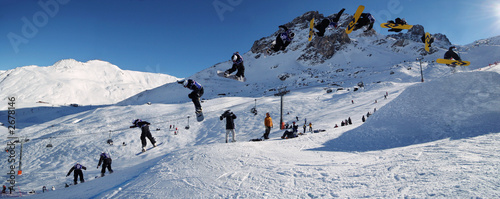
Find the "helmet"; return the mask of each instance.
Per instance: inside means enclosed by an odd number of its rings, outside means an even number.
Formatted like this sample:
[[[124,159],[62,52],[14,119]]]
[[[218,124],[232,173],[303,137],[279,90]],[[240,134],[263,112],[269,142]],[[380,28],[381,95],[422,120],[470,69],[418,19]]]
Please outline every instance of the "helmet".
[[[451,50],[455,49],[455,46],[452,46],[448,49]]]
[[[142,120],[141,119],[137,119],[133,121],[133,123],[134,125],[138,123],[138,122],[142,122]]]
[[[237,61],[238,57],[236,54],[233,54],[232,59],[232,61]]]

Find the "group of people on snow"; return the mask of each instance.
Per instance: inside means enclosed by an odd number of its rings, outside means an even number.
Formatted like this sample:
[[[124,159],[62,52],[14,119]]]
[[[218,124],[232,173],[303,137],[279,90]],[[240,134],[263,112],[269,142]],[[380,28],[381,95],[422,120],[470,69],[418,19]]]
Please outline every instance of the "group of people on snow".
[[[102,178],[105,174],[107,168],[109,172],[109,173],[113,173],[113,171],[111,167],[112,161],[110,154],[105,152],[103,152],[98,156],[100,156],[99,161],[97,167],[98,170],[102,163],[101,176]],[[79,179],[81,183],[85,182],[84,176],[82,170],[87,170],[87,168],[81,164],[77,162],[74,166],[73,165],[65,177],[68,177],[73,171],[74,180],[73,178],[74,184],[75,185],[79,183],[77,183],[78,179]]]

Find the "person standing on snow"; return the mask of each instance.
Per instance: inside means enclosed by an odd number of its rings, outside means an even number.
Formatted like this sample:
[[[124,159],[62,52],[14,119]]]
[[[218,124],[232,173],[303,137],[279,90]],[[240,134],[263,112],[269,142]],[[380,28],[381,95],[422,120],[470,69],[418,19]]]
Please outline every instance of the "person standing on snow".
[[[69,171],[67,175],[65,176],[68,177],[74,170],[74,186],[75,184],[76,186],[78,177],[79,177],[81,183],[84,183],[85,181],[83,175],[82,169],[85,170],[87,169],[85,168],[87,167],[83,166],[77,162]]]
[[[147,146],[146,137],[150,140],[150,141],[154,148],[155,146],[156,148],[156,142],[151,133],[149,129],[149,127],[150,123],[146,121],[142,121],[141,119],[137,119],[133,121],[134,126],[130,126],[130,128],[140,127],[141,129],[141,137],[142,148],[142,152],[146,152],[146,144]]]
[[[100,155],[100,158],[98,163],[97,170],[100,166],[101,164],[101,162],[103,166],[101,170],[101,176],[102,178],[105,174],[106,168],[107,168],[110,174],[114,172],[113,171],[111,167],[112,161],[110,155],[104,152],[103,151]]]
[[[244,74],[245,68],[243,64],[243,59],[239,52],[235,52],[232,56],[231,59],[233,62],[232,68],[229,69],[224,72],[224,76],[227,77],[232,73],[237,70],[238,71],[235,76],[236,76],[237,79],[241,79],[245,77]]]
[[[346,8],[342,8],[333,18],[326,18],[321,21],[322,22],[317,25],[313,27],[319,31],[315,33],[318,36],[324,36],[324,34],[327,28],[329,29],[333,29],[338,27],[338,22],[341,16],[345,9]]]
[[[264,136],[263,134],[264,139],[269,139],[269,135],[271,130],[271,128],[273,128],[272,118],[271,118],[269,113],[266,113],[265,122],[264,120],[265,127],[265,131]]]
[[[194,103],[196,113],[198,114],[202,112],[202,109],[200,101],[200,97],[204,94],[204,90],[202,85],[199,83],[191,79],[187,79],[187,80],[178,81],[179,84],[183,84],[184,87],[189,89],[193,91],[187,96],[191,99],[192,99],[193,105]]]
[[[236,116],[236,115],[229,110],[227,110],[220,116],[220,120],[226,119],[226,143],[228,143],[228,136],[232,131],[232,142],[236,142],[235,137],[235,130],[234,119],[238,118]]]

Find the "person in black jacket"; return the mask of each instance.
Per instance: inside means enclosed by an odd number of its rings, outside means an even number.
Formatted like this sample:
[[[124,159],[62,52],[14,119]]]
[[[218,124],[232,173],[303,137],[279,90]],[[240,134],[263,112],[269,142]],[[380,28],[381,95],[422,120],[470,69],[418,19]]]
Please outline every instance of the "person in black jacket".
[[[232,142],[236,142],[235,137],[235,130],[234,119],[238,118],[236,116],[236,115],[229,110],[227,110],[220,116],[220,120],[224,120],[222,119],[226,118],[226,143],[228,143],[228,136],[231,131],[232,133]]]
[[[315,28],[319,31],[315,33],[318,36],[324,36],[324,34],[327,28],[330,29],[337,28],[338,26],[338,22],[341,16],[345,9],[343,8],[332,18],[326,18],[321,21],[322,22],[313,27]]]
[[[239,52],[235,52],[231,57],[231,59],[233,62],[232,68],[229,69],[224,72],[224,76],[228,76],[232,73],[237,70],[238,72],[235,74],[236,78],[240,79],[244,77],[245,77],[244,74],[245,68],[243,64],[243,59]]]
[[[281,28],[283,28],[284,32],[279,33],[276,38],[274,46],[271,47],[272,50],[276,52],[281,50],[285,50],[288,45],[290,44],[293,39],[295,34],[289,30],[286,26],[282,25],[278,27]]]
[[[444,59],[452,59],[456,60],[461,61],[461,60],[457,53],[454,52],[454,49],[457,49],[453,46],[452,45],[446,53],[445,52]]]
[[[369,25],[367,29],[364,31],[366,32],[372,29],[375,21],[374,17],[369,13],[362,13],[355,26],[354,31],[363,27],[364,26]]]
[[[69,171],[66,177],[69,176],[74,170],[74,185],[78,184],[77,183],[77,178],[79,177],[81,183],[84,183],[85,181],[83,175],[82,169],[85,170],[87,169],[85,168],[87,167],[83,166],[77,162]]]
[[[106,168],[107,168],[110,174],[114,172],[113,171],[111,167],[112,161],[110,155],[104,152],[103,151],[100,155],[100,157],[97,168],[98,169],[101,164],[101,162],[103,166],[101,170],[101,176],[102,178],[105,174]]]
[[[146,121],[143,121],[139,119],[135,119],[133,123],[135,125],[129,127],[131,128],[140,127],[141,129],[141,134],[142,150],[144,153],[146,150],[147,141],[146,143],[146,137],[149,139],[153,146],[154,147],[156,147],[156,142],[154,138],[153,138],[149,129],[149,127],[150,123]]]
[[[194,104],[196,113],[198,114],[202,112],[202,109],[200,101],[200,97],[204,94],[204,90],[202,85],[199,83],[191,79],[186,79],[188,80],[184,80],[178,81],[179,84],[183,84],[184,87],[189,89],[193,91],[187,96],[191,99],[192,99],[193,103]]]

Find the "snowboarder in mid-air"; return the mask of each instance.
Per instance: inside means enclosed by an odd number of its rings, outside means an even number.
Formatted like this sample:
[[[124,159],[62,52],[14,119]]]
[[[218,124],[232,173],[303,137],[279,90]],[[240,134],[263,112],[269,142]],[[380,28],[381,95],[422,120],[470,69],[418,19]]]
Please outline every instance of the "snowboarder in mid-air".
[[[407,25],[407,23],[405,19],[404,18],[402,19],[398,17],[398,19],[397,17],[394,21],[392,20],[387,21],[387,23],[390,23],[400,25]],[[394,32],[400,32],[404,29],[392,28],[387,31]]]
[[[282,25],[278,27],[281,28],[283,28],[284,31],[278,34],[277,38],[276,36],[275,44],[269,49],[271,49],[275,52],[277,52],[281,50],[285,50],[288,45],[290,44],[293,39],[295,35],[294,33],[289,30],[286,26]],[[268,49],[268,53],[270,53],[269,51]]]
[[[184,87],[189,89],[193,91],[188,95],[188,97],[193,100],[191,101],[194,103],[196,114],[200,114],[202,111],[202,109],[200,101],[200,97],[204,94],[204,90],[201,84],[191,79],[187,79],[187,80],[178,81],[179,84],[183,84]]]
[[[430,36],[430,39],[428,45],[429,47],[429,49],[434,41],[434,37]],[[421,41],[425,44],[426,43],[425,39],[426,41],[425,33],[424,33],[421,38]]]
[[[74,186],[75,184],[76,186],[78,177],[79,177],[81,183],[84,183],[85,181],[83,175],[82,169],[85,170],[87,169],[85,168],[87,167],[83,166],[77,162],[69,171],[67,175],[65,176],[68,177],[74,170]]]
[[[154,138],[153,138],[149,129],[149,127],[150,123],[146,121],[142,121],[141,119],[137,119],[133,121],[134,126],[130,126],[130,128],[140,127],[141,129],[141,137],[142,148],[142,152],[146,152],[146,144],[147,146],[146,137],[150,140],[150,141],[154,148],[155,146],[156,148],[156,142]]]
[[[244,74],[245,68],[243,64],[243,59],[239,52],[235,52],[231,57],[231,59],[233,62],[232,68],[229,69],[224,72],[224,76],[227,77],[232,73],[237,70],[238,71],[235,76],[236,76],[237,79],[241,79],[245,77]]]
[[[335,16],[335,17],[330,18],[326,18],[321,21],[322,22],[318,24],[313,28],[315,28],[319,31],[315,33],[318,36],[324,36],[326,29],[333,29],[338,27],[338,22],[341,16],[345,9],[343,7]]]
[[[102,178],[105,174],[106,168],[107,168],[110,174],[114,172],[113,171],[111,167],[112,161],[112,160],[109,154],[104,152],[103,151],[100,155],[100,157],[97,168],[98,169],[101,165],[102,163],[101,176]]]
[[[366,32],[372,29],[375,21],[374,17],[369,13],[362,13],[355,26],[354,30],[357,30],[363,27],[364,26],[368,25],[368,28],[363,32]]]
[[[444,59],[450,59],[448,60],[452,59],[456,60],[461,61],[461,59],[455,51],[454,53],[454,49],[456,49],[455,46],[451,46],[448,51],[444,54]]]

